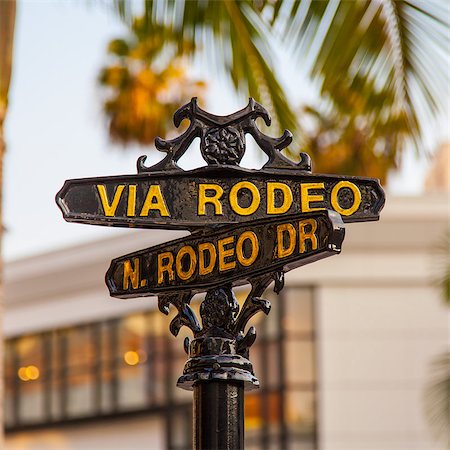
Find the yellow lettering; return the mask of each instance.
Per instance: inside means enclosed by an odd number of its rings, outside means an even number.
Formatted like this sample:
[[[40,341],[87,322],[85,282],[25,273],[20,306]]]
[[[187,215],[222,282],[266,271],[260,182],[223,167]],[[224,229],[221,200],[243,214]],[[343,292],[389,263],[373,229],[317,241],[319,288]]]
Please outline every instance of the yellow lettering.
[[[140,216],[148,216],[149,210],[158,210],[161,216],[170,216],[159,185],[150,185],[144,204],[141,211]]]
[[[176,258],[176,268],[178,277],[183,280],[188,280],[193,274],[195,270],[197,261],[196,255],[194,249],[190,246],[183,246],[178,252]],[[184,271],[183,268],[182,260],[185,255],[189,255],[189,267],[187,271]]]
[[[236,246],[236,252],[237,258],[239,262],[242,266],[249,266],[253,264],[257,257],[259,252],[259,245],[257,237],[255,233],[251,231],[246,231],[239,236]],[[247,240],[249,240],[251,244],[251,255],[247,258],[245,257],[243,249],[244,243]]]
[[[292,192],[289,186],[283,183],[275,182],[267,182],[267,214],[282,214],[286,212],[290,209],[293,201],[293,197]],[[275,206],[275,192],[277,189],[283,193],[283,202],[281,206]]]
[[[214,215],[222,215],[222,205],[220,199],[223,194],[223,188],[216,184],[199,184],[198,203],[198,215],[206,215],[206,204],[209,203],[214,206]],[[214,191],[214,195],[207,197],[206,195],[206,191]]]
[[[140,269],[139,258],[133,258],[133,267],[130,260],[125,260],[123,266],[123,289],[129,289],[129,283],[131,280],[131,285],[133,289],[137,289],[139,286],[139,281]]]
[[[331,204],[334,210],[340,214],[345,216],[349,216],[357,211],[361,203],[361,193],[356,185],[348,181],[339,181],[333,188],[331,192]],[[338,198],[339,191],[343,188],[347,188],[351,190],[353,194],[353,204],[348,208],[343,208],[339,205]]]
[[[234,255],[234,248],[225,250],[224,246],[229,244],[234,243],[234,236],[232,236],[227,238],[221,239],[218,242],[219,266],[219,271],[224,271],[233,269],[236,265],[236,261],[225,262],[225,259]]]
[[[136,185],[129,185],[128,188],[128,195],[127,216],[131,217],[135,216],[136,200]]]
[[[317,223],[315,219],[306,219],[299,222],[299,253],[304,253],[306,250],[305,240],[311,240],[311,249],[316,250],[318,246],[318,242],[315,233],[317,229]],[[306,227],[310,227],[310,231],[306,231]]]
[[[164,273],[167,272],[168,274],[169,281],[174,281],[174,272],[173,268],[174,258],[172,252],[164,252],[158,255],[158,284],[162,284],[164,281]]]
[[[300,183],[301,195],[301,200],[302,212],[308,212],[326,209],[322,207],[316,207],[314,208],[310,206],[310,202],[323,201],[323,195],[314,195],[309,193],[309,190],[314,189],[324,189],[324,183]]]
[[[213,244],[206,242],[207,243],[202,243],[198,245],[199,259],[199,275],[206,275],[212,271],[216,262],[217,257],[217,253],[215,248]],[[205,267],[205,251],[209,252],[209,264]]]
[[[277,258],[283,258],[291,255],[294,251],[296,243],[296,231],[293,225],[289,223],[285,223],[277,226]],[[289,243],[287,247],[284,246],[284,236],[286,232],[289,239]]]
[[[110,205],[107,197],[106,186],[104,185],[97,185],[97,189],[100,196],[101,201],[104,212],[106,216],[110,217],[114,216],[116,211],[122,194],[125,187],[125,185],[118,185],[115,190],[113,197],[112,203]]]
[[[260,194],[257,188],[253,183],[247,181],[243,181],[235,184],[230,191],[230,204],[233,211],[240,215],[245,216],[251,215],[258,209],[260,202]],[[238,194],[241,189],[247,189],[251,192],[252,196],[252,201],[248,207],[241,207],[238,202],[237,198]]]

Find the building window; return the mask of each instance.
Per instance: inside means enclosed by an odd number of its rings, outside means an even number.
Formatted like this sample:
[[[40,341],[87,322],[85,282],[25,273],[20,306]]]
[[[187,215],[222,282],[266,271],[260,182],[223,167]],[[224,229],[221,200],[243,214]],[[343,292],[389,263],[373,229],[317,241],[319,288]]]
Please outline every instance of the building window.
[[[312,450],[317,448],[316,429],[316,391],[315,334],[313,303],[313,290],[309,288],[292,288],[286,287],[277,297],[267,292],[265,297],[271,301],[272,307],[269,319],[259,316],[256,327],[258,335],[256,342],[250,350],[250,358],[253,363],[256,374],[260,380],[261,388],[246,395],[245,405],[246,425],[246,449],[273,449]]]
[[[182,346],[183,335],[176,339],[169,335],[167,318],[157,311],[147,311],[109,320],[13,338],[6,341],[5,356],[5,425],[8,432],[84,420],[113,418],[125,414],[157,414],[165,419],[167,448],[182,450],[191,446],[191,411],[192,393],[175,388],[186,359]],[[272,308],[269,318],[259,314],[252,319],[258,334],[256,342],[250,351],[250,358],[261,385],[261,389],[245,394],[246,449],[291,449],[316,450],[316,392],[315,335],[312,288],[285,288],[278,297],[267,292],[265,297],[271,300]],[[237,299],[241,302],[246,297],[243,290]],[[192,306],[198,308],[199,301]]]

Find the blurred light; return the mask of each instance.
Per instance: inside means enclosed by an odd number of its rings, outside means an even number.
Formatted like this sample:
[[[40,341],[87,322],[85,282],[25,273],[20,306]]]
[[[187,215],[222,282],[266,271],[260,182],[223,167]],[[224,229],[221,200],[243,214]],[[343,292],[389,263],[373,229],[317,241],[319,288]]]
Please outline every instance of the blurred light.
[[[29,381],[36,380],[38,379],[40,375],[40,371],[39,370],[36,366],[32,365],[28,366],[19,368],[18,373],[18,377],[23,381]]]
[[[139,353],[135,351],[131,351],[131,350],[124,353],[124,357],[123,357],[126,364],[133,366],[137,365],[140,361]]]
[[[26,373],[28,377],[30,380],[34,380],[38,379],[40,375],[40,371],[39,370],[36,366],[32,365],[31,365],[26,368]]]
[[[141,314],[137,315],[134,315],[126,317],[123,322],[126,329],[134,334],[138,336],[145,336],[147,332],[147,328],[146,317]]]
[[[23,381],[29,381],[29,379],[26,372],[27,370],[27,368],[25,367],[20,367],[18,371],[18,377]]]
[[[37,344],[37,340],[35,336],[30,336],[28,337],[24,337],[19,340],[16,347],[17,352],[22,356],[28,355],[34,351],[35,351],[36,346]]]

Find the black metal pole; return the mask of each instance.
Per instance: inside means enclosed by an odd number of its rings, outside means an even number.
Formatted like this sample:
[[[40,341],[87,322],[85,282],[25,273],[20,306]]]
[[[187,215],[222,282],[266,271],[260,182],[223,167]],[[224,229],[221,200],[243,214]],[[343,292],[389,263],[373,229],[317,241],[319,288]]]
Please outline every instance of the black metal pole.
[[[213,381],[195,383],[194,387],[193,418],[194,416],[193,433],[193,449],[198,450],[244,450],[244,386],[242,382]]]
[[[202,319],[202,327],[193,315],[189,306],[190,296],[178,303],[171,299],[171,303],[176,303],[177,309],[183,313],[174,318],[171,324],[171,330],[177,334],[177,330],[181,323],[188,324],[194,333],[194,339],[185,338],[184,346],[189,358],[177,383],[178,387],[194,391],[193,412],[193,450],[244,450],[244,391],[259,388],[259,382],[253,372],[253,368],[249,358],[249,348],[255,342],[256,334],[254,327],[250,327],[245,334],[244,330],[249,319],[260,310],[267,314],[270,309],[270,303],[258,297],[273,278],[266,277],[254,282],[251,290],[239,313],[240,308],[230,286],[209,290],[200,308],[200,315]],[[160,308],[164,311],[165,304],[161,303]]]

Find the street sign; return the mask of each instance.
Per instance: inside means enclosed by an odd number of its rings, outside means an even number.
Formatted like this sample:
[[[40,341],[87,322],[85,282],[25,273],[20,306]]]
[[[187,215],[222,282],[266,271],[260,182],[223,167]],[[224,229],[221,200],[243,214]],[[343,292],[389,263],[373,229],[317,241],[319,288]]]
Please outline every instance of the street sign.
[[[334,210],[340,214],[344,222],[354,222],[378,220],[380,211],[384,204],[384,194],[377,179],[314,174],[297,168],[251,170],[233,166],[217,167],[208,166],[189,171],[178,170],[160,171],[135,175],[68,180],[57,196],[57,201],[66,221],[123,227],[199,229],[207,225],[226,225],[322,210]]]
[[[170,291],[179,292],[185,290],[193,292],[203,291],[224,283],[236,285],[242,284],[253,277],[276,272],[285,272],[340,252],[344,234],[344,226],[339,215],[333,211],[321,211],[310,214],[303,214],[286,217],[281,216],[271,220],[262,220],[195,233],[189,237],[179,239],[120,257],[113,260],[105,277],[111,296],[125,298],[154,295]]]
[[[259,130],[255,122],[260,117],[269,127],[270,117],[266,110],[251,98],[246,108],[227,116],[216,116],[199,108],[195,98],[173,114],[176,128],[186,118],[190,123],[185,132],[171,140],[155,139],[155,146],[167,155],[153,167],[145,167],[145,157],[138,158],[136,175],[67,180],[55,199],[66,221],[98,225],[189,230],[191,235],[113,259],[106,275],[106,283],[112,297],[127,298],[157,295],[159,311],[168,314],[170,305],[177,310],[168,328],[175,337],[184,325],[191,330],[195,338],[184,337],[184,348],[189,357],[177,385],[183,389],[194,390],[194,448],[243,448],[243,391],[256,388],[260,385],[249,359],[249,349],[256,340],[255,326],[248,327],[249,320],[258,312],[270,313],[270,303],[261,296],[272,281],[277,294],[284,287],[284,272],[339,253],[344,237],[344,222],[377,221],[385,200],[384,193],[377,179],[312,173],[310,156],[300,152],[300,162],[293,162],[280,152],[292,142],[292,134],[286,130],[280,138],[269,137]],[[239,164],[245,152],[245,134],[250,134],[269,159],[260,171],[242,168]],[[196,138],[200,138],[200,151],[208,166],[185,172],[177,163]],[[232,288],[246,282],[252,286],[242,306],[238,303]],[[197,315],[190,305],[193,295],[206,291]],[[207,415],[214,414],[213,422]]]

